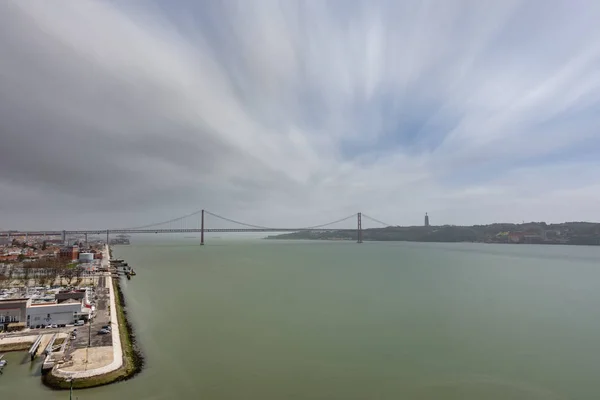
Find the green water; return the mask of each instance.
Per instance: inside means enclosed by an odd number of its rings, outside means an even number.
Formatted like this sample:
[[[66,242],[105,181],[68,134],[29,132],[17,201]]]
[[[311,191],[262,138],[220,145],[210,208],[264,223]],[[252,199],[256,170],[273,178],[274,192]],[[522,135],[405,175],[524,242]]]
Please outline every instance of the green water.
[[[178,398],[279,400],[284,399],[489,399],[600,399],[600,317],[600,248],[587,247],[462,244],[291,242],[214,240],[202,248],[189,242],[115,247],[114,256],[126,259],[139,273],[123,287],[147,365],[143,372],[131,381],[96,389],[75,392],[78,399],[174,399]],[[48,391],[38,384],[36,371],[19,362],[22,355],[13,353],[0,383],[0,398],[66,399],[69,393]]]

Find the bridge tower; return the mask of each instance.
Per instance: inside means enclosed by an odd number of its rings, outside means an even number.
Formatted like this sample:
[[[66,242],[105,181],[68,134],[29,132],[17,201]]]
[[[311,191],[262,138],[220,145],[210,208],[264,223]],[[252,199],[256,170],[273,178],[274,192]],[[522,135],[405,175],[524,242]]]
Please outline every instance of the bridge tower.
[[[61,237],[63,244],[63,245],[66,244],[66,231],[64,230],[63,229]]]
[[[204,245],[204,209],[202,209],[201,214],[201,238],[200,245]]]
[[[360,211],[357,215],[357,243],[363,243],[362,226],[362,214]]]
[[[106,244],[108,245],[110,244],[109,239],[109,230],[107,230],[106,233]]]

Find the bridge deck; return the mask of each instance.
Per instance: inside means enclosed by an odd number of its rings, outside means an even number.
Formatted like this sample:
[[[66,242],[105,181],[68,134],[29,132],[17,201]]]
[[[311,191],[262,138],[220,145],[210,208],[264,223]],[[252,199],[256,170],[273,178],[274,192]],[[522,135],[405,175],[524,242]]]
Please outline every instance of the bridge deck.
[[[356,228],[352,229],[343,228],[341,229],[328,229],[320,228],[316,229],[306,228],[266,228],[262,229],[254,228],[209,228],[204,230],[200,229],[148,229],[130,230],[126,229],[110,230],[82,230],[50,231],[45,232],[35,231],[22,231],[0,232],[0,237],[4,237],[11,236],[11,237],[28,235],[31,236],[60,236],[64,234],[68,235],[79,234],[94,234],[98,235],[113,234],[147,234],[152,233],[156,234],[163,233],[200,233],[203,231],[207,233],[220,233],[269,232],[288,232],[311,231],[315,232],[338,231],[356,231]]]

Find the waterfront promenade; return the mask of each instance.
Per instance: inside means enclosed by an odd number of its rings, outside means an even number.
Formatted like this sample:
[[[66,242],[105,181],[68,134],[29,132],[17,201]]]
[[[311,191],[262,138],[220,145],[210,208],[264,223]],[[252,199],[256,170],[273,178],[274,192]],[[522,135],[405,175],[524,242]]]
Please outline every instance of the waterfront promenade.
[[[114,285],[112,279],[107,279],[107,284],[109,291],[112,346],[108,346],[77,350],[82,353],[82,356],[73,355],[73,363],[67,363],[64,367],[56,366],[51,373],[54,376],[59,378],[76,380],[104,375],[119,370],[123,365],[123,352],[120,334],[120,328],[117,313],[117,308]],[[110,252],[107,244],[103,252],[102,264],[107,267],[109,266]]]

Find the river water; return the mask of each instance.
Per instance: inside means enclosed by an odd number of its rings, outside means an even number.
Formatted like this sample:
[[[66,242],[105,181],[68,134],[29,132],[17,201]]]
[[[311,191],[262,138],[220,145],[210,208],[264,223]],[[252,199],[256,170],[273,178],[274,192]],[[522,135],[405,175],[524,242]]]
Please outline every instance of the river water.
[[[75,391],[78,399],[171,399],[178,398],[279,400],[284,399],[478,399],[600,399],[600,317],[600,248],[588,247],[465,244],[294,242],[254,240],[238,241],[214,240],[202,248],[192,242],[150,243],[115,247],[113,256],[126,259],[139,273],[123,287],[134,327],[148,364],[142,373],[130,381],[95,389]],[[37,369],[20,363],[23,353],[8,354],[9,364],[0,380],[0,398],[67,399],[69,393],[48,391],[40,384]]]

